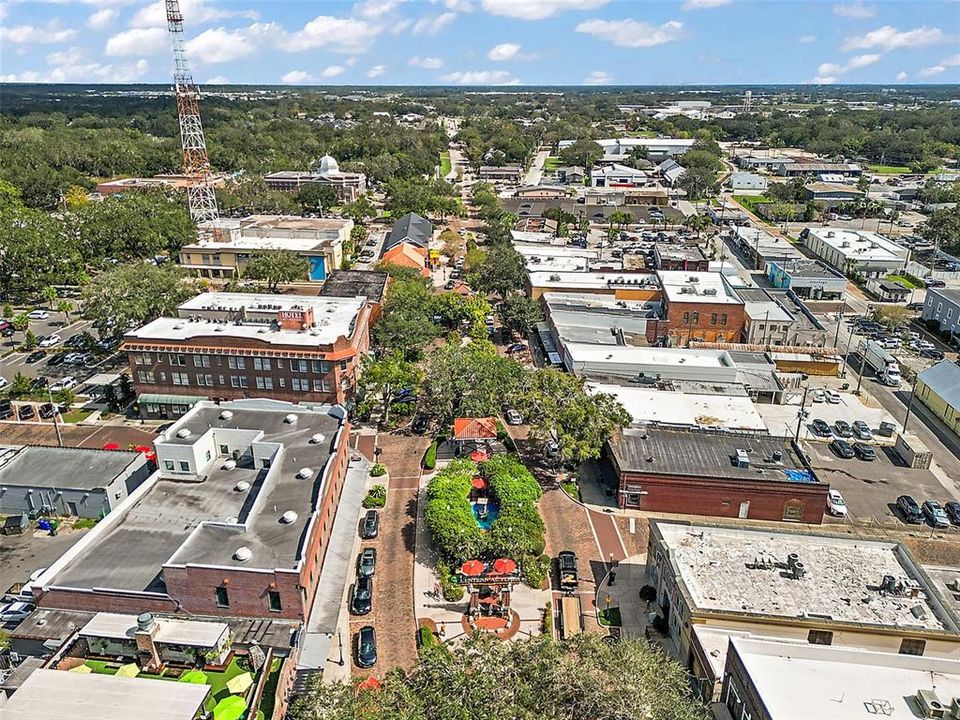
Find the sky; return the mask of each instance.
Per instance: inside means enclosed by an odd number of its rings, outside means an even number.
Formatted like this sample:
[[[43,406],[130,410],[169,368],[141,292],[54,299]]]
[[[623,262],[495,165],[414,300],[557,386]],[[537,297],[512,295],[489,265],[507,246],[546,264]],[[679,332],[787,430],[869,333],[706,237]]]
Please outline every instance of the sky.
[[[187,51],[195,80],[202,84],[377,85],[452,85],[847,84],[960,83],[960,0],[482,0],[247,1],[243,0],[181,0]],[[163,0],[0,0],[0,82],[169,83],[173,69]]]

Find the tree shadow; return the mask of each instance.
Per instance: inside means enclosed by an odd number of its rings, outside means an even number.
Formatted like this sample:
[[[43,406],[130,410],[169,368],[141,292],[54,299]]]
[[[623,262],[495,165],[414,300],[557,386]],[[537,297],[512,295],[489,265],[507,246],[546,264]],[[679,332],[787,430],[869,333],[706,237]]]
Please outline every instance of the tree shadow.
[[[405,550],[412,554],[415,552],[416,542],[417,503],[417,499],[415,495],[407,502],[406,513],[407,517],[411,518],[410,522],[405,523],[401,530]]]

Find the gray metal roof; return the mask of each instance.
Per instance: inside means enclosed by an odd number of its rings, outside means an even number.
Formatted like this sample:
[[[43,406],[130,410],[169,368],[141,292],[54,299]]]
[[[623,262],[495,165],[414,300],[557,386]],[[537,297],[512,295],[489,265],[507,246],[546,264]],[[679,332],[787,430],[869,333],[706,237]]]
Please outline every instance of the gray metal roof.
[[[336,270],[327,277],[319,295],[329,297],[357,297],[362,296],[375,303],[382,302],[389,276],[386,272],[358,270]]]
[[[710,431],[648,428],[624,430],[620,436],[608,442],[620,471],[648,475],[680,476],[688,478],[772,482],[787,482],[791,480],[785,471],[809,471],[811,477],[805,482],[816,482],[815,477],[799,456],[791,439],[759,434],[746,434]],[[749,467],[738,467],[733,460],[738,450],[746,451],[749,461]],[[779,462],[772,459],[777,450],[781,455]]]
[[[402,242],[413,244],[421,248],[426,249],[432,236],[433,226],[428,220],[412,212],[403,216],[395,222],[391,231],[383,245],[382,255]]]
[[[960,408],[960,367],[954,361],[944,360],[918,374],[918,378],[934,393],[950,406],[954,408]]]
[[[34,446],[0,448],[0,485],[87,490],[105,488],[132,463],[142,456],[134,452],[93,449]]]

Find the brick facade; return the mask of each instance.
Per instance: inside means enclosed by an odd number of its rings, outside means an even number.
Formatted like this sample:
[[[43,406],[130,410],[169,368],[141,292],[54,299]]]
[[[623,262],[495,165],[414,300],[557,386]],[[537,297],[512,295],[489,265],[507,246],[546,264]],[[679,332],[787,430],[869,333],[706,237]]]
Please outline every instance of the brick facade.
[[[672,346],[684,347],[692,340],[704,342],[739,342],[745,322],[745,313],[743,304],[696,302],[670,302],[664,297],[664,316],[666,327],[660,326],[658,332],[669,337]]]

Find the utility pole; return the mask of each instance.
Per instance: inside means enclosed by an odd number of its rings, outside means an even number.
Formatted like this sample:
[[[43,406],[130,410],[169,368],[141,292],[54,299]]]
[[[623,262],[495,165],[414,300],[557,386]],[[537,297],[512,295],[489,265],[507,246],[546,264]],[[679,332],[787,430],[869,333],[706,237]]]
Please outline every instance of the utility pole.
[[[58,447],[62,447],[64,446],[60,427],[58,422],[59,410],[59,406],[53,402],[52,394],[48,385],[47,389],[48,397],[50,403],[53,407],[53,413],[52,418],[57,440]]]
[[[798,417],[795,435],[795,442],[799,442],[800,429],[804,418],[807,394],[809,389],[809,385],[805,386],[800,409],[798,413]]]
[[[914,380],[909,398],[907,405],[907,409],[903,423],[902,433],[906,433],[907,429],[907,424],[910,418],[912,409],[912,405],[914,398],[916,390],[916,378]]]

